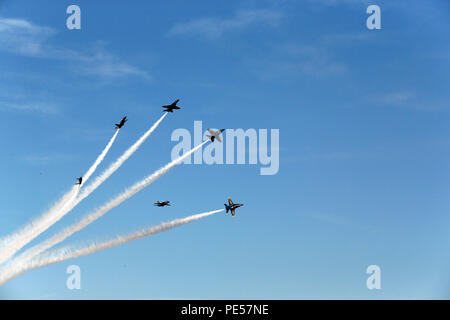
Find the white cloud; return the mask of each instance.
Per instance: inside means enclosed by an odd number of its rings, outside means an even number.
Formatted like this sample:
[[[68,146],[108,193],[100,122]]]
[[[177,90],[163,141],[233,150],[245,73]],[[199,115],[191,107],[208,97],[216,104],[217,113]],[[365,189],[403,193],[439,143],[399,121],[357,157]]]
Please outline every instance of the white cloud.
[[[349,43],[353,45],[356,41],[364,41],[372,38],[374,34],[370,34],[370,32],[359,32],[357,33],[343,33],[333,34],[327,35],[322,38],[322,42],[326,44],[331,45],[337,43]]]
[[[359,33],[350,33],[332,34],[326,35],[308,44],[291,43],[287,43],[276,46],[276,49],[269,53],[269,57],[259,61],[249,61],[250,64],[256,65],[258,74],[264,79],[277,79],[299,75],[305,75],[313,77],[320,78],[331,76],[341,76],[348,73],[349,69],[348,65],[339,56],[339,52],[357,41],[360,42],[370,40],[371,36],[366,33],[363,32]],[[268,55],[268,53],[263,54]]]
[[[47,38],[53,35],[55,32],[52,28],[38,26],[22,19],[10,19],[0,18],[0,50],[27,56],[36,57],[41,57],[45,56],[45,49],[43,49],[43,45]]]
[[[301,74],[315,77],[338,76],[346,73],[348,69],[345,64],[337,60],[329,50],[320,45],[307,45],[287,44],[278,47],[274,57],[266,60],[262,62],[257,71],[263,79],[284,78]]]
[[[239,11],[232,17],[227,19],[219,18],[203,18],[184,23],[178,23],[171,28],[169,32],[170,35],[198,35],[210,38],[217,38],[227,32],[235,31],[257,24],[262,24],[270,26],[277,26],[279,23],[283,15],[279,12],[265,9],[260,9],[258,10],[243,10]]]
[[[19,160],[28,164],[33,165],[46,165],[52,163],[64,161],[73,160],[74,156],[66,154],[61,154],[58,153],[54,154],[34,154],[26,155],[19,157]]]
[[[55,105],[43,103],[10,103],[0,102],[0,110],[10,110],[23,112],[34,113],[39,113],[47,115],[51,115],[58,114],[60,109],[55,106]]]
[[[117,78],[125,76],[139,76],[149,80],[153,78],[147,72],[142,70],[136,67],[122,61],[118,58],[106,52],[104,49],[101,48],[96,50],[95,54],[91,56],[80,56],[77,58],[81,63],[75,71],[90,75],[95,75],[104,78]]]
[[[57,33],[54,29],[37,25],[22,19],[12,19],[0,18],[0,51],[16,54],[27,57],[52,59],[63,60],[69,60],[75,63],[75,70],[79,73],[98,76],[104,78],[117,78],[131,75],[150,79],[148,72],[140,69],[123,61],[119,58],[109,53],[102,48],[91,49],[90,52],[82,52],[56,46],[49,43],[52,36]]]
[[[352,6],[355,5],[361,4],[362,5],[367,5],[373,1],[367,0],[309,0],[310,3],[315,4],[320,4],[328,6],[348,5]]]
[[[383,106],[386,107],[392,107],[401,108],[407,110],[425,111],[434,112],[449,112],[448,102],[444,99],[437,97],[428,98],[419,92],[415,92],[410,90],[399,90],[386,93],[370,94],[367,99],[367,104],[372,104],[377,107]]]
[[[387,94],[381,95],[380,100],[381,101],[388,104],[404,104],[410,102],[415,98],[415,94],[413,92],[409,91],[400,91],[398,92],[392,92]]]

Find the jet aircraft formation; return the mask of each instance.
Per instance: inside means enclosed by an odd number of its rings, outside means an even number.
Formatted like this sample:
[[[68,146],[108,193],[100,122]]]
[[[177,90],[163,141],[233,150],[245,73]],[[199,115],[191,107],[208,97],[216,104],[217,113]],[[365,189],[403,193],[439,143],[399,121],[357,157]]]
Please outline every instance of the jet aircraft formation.
[[[222,142],[220,135],[226,129],[222,129],[215,131],[207,127],[209,134],[205,136],[207,136],[213,143],[216,139],[218,142]],[[228,198],[228,205],[225,203],[226,214],[230,211],[233,217],[235,216],[235,210],[244,204],[234,204],[230,198]],[[176,105],[180,100],[178,99],[168,105],[163,105],[162,108],[164,108],[163,112],[169,112],[173,113],[173,110],[178,110],[182,108]],[[161,202],[157,200],[153,205],[159,207],[171,206],[170,201],[166,200]],[[115,124],[115,130],[121,129],[128,120],[125,115],[118,124]],[[75,179],[79,181],[75,184],[81,186],[84,177],[80,177]]]

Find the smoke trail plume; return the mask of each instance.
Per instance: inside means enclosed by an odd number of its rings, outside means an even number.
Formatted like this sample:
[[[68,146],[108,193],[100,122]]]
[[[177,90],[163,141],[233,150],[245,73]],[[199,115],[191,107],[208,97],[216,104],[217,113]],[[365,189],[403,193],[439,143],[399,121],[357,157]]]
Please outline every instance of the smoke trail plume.
[[[74,199],[67,203],[65,200],[65,196],[48,211],[41,220],[46,220],[47,221],[53,217],[47,225],[46,228],[37,229],[34,222],[23,229],[4,240],[4,242],[7,246],[0,254],[0,264],[10,257],[38,235],[43,232],[69,212],[114,173],[145,141],[158,126],[168,113],[164,113],[156,123],[146,132],[111,165],[99,176],[90,184],[83,188],[82,192],[78,195],[79,190],[78,188]],[[98,165],[103,159],[109,149],[111,142],[111,140],[107,147],[97,159],[94,164],[87,172],[87,177],[88,179]],[[118,129],[112,139],[113,143],[119,131]],[[33,230],[43,230],[37,233],[33,233]],[[24,234],[31,235],[25,239]],[[15,244],[11,242],[15,240]],[[24,239],[23,242],[19,240]],[[84,178],[83,180],[88,180]]]
[[[57,244],[61,242],[73,234],[84,228],[105,214],[112,209],[131,197],[166,173],[175,166],[179,164],[210,140],[205,141],[153,173],[130,187],[104,205],[102,206],[92,213],[87,215],[80,221],[64,229],[50,238],[30,248],[15,259],[17,264],[23,264],[28,260]]]
[[[121,129],[118,129],[110,140],[106,147],[105,148],[102,152],[97,158],[94,163],[83,176],[83,184],[88,181],[88,180],[92,174],[96,171],[96,169],[98,166],[104,159],[106,155],[112,146],[120,130]]]
[[[126,235],[120,235],[110,240],[98,243],[94,243],[80,248],[66,247],[43,254],[30,261],[25,265],[19,265],[14,268],[10,268],[7,272],[2,272],[0,276],[0,285],[32,269],[42,267],[70,259],[90,254],[129,242],[172,229],[173,228],[189,223],[223,211],[225,209],[221,209],[199,214],[198,214],[162,223],[162,224],[145,228]]]
[[[75,205],[81,201],[88,196],[117,170],[145,141],[150,135],[159,125],[168,113],[164,113],[158,121],[146,132],[129,148],[113,163],[104,171],[90,184],[85,187],[80,193],[79,197],[75,200]]]
[[[45,213],[39,218],[29,223],[24,227],[4,239],[5,246],[0,253],[0,264],[8,259],[29,242],[32,240],[54,223],[53,221],[57,212],[66,210],[76,198],[80,189],[79,186],[73,186],[71,190],[64,195],[60,200],[56,202],[50,210]]]
[[[4,241],[7,247],[3,249],[0,254],[0,263],[2,263],[13,255],[24,246],[59,220],[69,211],[73,208],[73,204],[80,190],[81,185],[79,186],[75,186],[67,193],[47,212],[40,217],[12,235],[8,236]],[[112,146],[118,134],[119,130],[117,130],[104,149],[82,178],[84,184],[95,171],[99,164],[101,163]]]

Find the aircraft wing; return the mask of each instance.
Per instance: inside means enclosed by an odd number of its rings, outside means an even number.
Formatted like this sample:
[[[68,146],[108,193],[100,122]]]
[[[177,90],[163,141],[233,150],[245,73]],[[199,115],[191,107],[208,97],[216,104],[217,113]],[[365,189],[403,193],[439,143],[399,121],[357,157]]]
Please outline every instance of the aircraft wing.
[[[222,141],[219,135],[215,136],[215,137],[219,142],[223,142]]]
[[[231,199],[232,198],[228,198],[229,205],[233,205],[233,203]]]
[[[235,209],[233,209],[231,210],[232,216],[235,216]]]
[[[209,128],[207,128],[207,130],[210,134],[214,136],[216,133],[212,130]]]

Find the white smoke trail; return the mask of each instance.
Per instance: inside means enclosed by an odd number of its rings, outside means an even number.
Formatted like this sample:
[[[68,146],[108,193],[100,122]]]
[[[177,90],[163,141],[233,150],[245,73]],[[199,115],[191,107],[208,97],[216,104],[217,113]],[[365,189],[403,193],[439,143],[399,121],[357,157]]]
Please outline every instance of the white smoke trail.
[[[107,145],[102,152],[97,158],[94,163],[82,177],[83,177],[83,184],[87,182],[90,177],[96,170],[98,166],[104,159],[106,155],[109,151],[117,136],[120,130],[121,129],[117,129],[115,133],[108,143]]]
[[[47,229],[51,225],[53,220],[58,212],[66,210],[76,198],[80,189],[79,186],[73,186],[71,190],[64,195],[60,200],[56,202],[50,210],[45,213],[39,218],[29,223],[21,229],[10,235],[3,240],[5,244],[0,253],[0,263],[4,262],[12,256],[25,245]]]
[[[26,244],[59,220],[70,211],[107,179],[138,149],[158,126],[168,113],[164,113],[156,123],[146,132],[111,165],[90,184],[83,188],[78,197],[78,189],[74,200],[66,205],[65,196],[45,214],[45,220],[53,216],[56,211],[58,214],[46,228],[32,237],[27,237],[27,242],[22,241],[15,246],[12,241],[17,239],[20,241],[24,233],[29,234],[35,229],[36,230],[33,223],[28,226],[22,231],[17,232],[4,240],[6,247],[0,254],[0,263],[5,261]],[[94,170],[89,169],[87,173],[88,177],[92,174]],[[117,134],[117,131],[114,136],[114,138]],[[98,162],[96,161],[94,165]]]
[[[64,208],[60,210],[58,219],[54,223],[61,219],[63,216],[69,212],[85,198],[91,193],[105,181],[116,171],[120,168],[123,163],[133,155],[159,125],[168,113],[165,113],[155,122],[149,130],[148,130],[112,164],[97,177],[94,180],[94,181],[85,187],[83,181],[83,188],[74,200],[69,205]],[[120,129],[116,133],[116,134]]]
[[[66,247],[46,253],[35,258],[25,265],[16,266],[16,268],[11,268],[6,272],[2,272],[0,276],[0,285],[32,269],[42,267],[70,259],[90,254],[129,242],[172,229],[173,228],[189,223],[223,211],[225,209],[220,209],[214,211],[198,214],[162,223],[162,224],[145,228],[126,235],[120,235],[110,240],[85,246],[80,248]]]
[[[0,254],[0,263],[4,262],[18,251],[24,246],[50,227],[52,225],[58,221],[69,211],[73,208],[72,204],[78,195],[81,185],[75,186],[67,193],[48,211],[36,220],[31,222],[20,230],[9,236],[4,239],[5,247]],[[83,183],[85,183],[94,172],[100,163],[101,163],[112,146],[118,134],[119,130],[117,130],[104,149],[87,171],[83,177]]]
[[[14,264],[20,265],[25,264],[28,260],[68,238],[68,237],[84,228],[105,214],[110,210],[122,203],[166,173],[175,166],[179,164],[210,140],[207,140],[197,146],[153,173],[130,187],[104,205],[102,206],[92,213],[87,215],[80,221],[64,229],[50,238],[28,249],[14,260]]]
[[[129,148],[113,163],[105,170],[90,184],[85,187],[80,193],[74,204],[74,206],[80,202],[89,195],[116,171],[120,168],[120,167],[145,141],[150,135],[158,126],[166,116],[168,113],[164,113],[158,121],[146,132]]]

